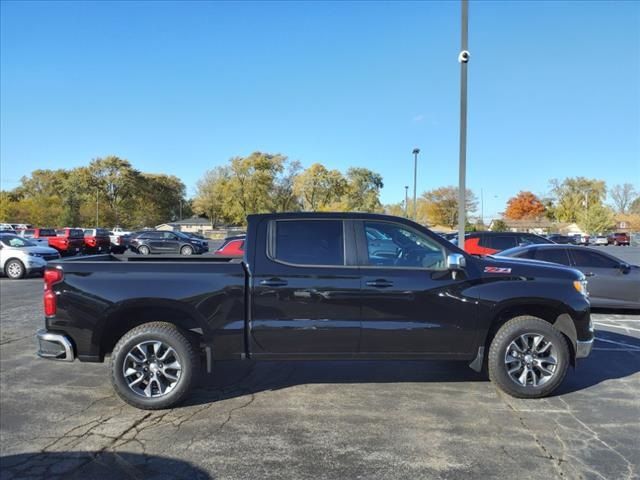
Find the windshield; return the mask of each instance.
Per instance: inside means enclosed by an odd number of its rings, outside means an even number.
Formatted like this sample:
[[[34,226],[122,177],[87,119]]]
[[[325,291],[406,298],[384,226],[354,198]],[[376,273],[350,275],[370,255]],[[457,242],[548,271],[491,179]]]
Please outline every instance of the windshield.
[[[36,244],[28,240],[18,236],[14,235],[2,235],[0,238],[0,242],[4,245],[10,247],[15,247],[19,248],[36,246]]]

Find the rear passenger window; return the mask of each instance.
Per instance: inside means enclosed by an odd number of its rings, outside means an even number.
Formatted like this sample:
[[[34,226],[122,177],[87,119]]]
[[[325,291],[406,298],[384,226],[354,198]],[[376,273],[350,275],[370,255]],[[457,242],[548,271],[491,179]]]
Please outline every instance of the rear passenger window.
[[[292,221],[275,221],[275,250],[272,254],[276,260],[294,264],[307,265],[344,265],[344,246],[343,223],[339,220],[296,220]]]
[[[514,235],[498,235],[489,237],[490,241],[490,248],[492,248],[500,251],[515,247],[516,245],[516,239]]]
[[[532,258],[538,260],[560,264],[565,265],[570,265],[569,258],[566,249],[559,249],[555,248],[551,249],[547,248],[537,248]]]

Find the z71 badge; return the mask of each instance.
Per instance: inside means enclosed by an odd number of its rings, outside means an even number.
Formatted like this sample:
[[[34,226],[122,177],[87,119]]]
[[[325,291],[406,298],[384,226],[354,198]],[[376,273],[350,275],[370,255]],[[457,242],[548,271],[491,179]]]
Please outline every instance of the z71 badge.
[[[484,273],[493,273],[506,274],[511,273],[512,269],[507,267],[485,267],[484,269]]]

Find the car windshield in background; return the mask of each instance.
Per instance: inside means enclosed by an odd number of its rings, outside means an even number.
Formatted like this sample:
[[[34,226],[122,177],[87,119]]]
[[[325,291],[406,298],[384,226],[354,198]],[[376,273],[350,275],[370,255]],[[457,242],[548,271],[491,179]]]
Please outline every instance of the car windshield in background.
[[[57,235],[56,230],[52,229],[40,229],[39,232],[39,236],[42,237],[55,236]]]
[[[84,230],[80,229],[68,229],[69,231],[69,238],[84,238],[85,232]],[[66,229],[60,229],[56,231],[58,236],[66,236]]]
[[[7,235],[5,234],[0,236],[0,242],[4,245],[10,247],[15,247],[19,248],[37,246],[32,242],[19,236],[13,235]]]

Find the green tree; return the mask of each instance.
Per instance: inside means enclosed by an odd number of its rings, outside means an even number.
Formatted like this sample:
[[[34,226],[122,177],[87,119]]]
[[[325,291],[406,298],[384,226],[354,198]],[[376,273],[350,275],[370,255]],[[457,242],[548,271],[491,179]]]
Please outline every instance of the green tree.
[[[193,203],[193,209],[197,214],[204,215],[211,221],[212,229],[221,221],[229,221],[237,216],[235,212],[229,208],[234,206],[229,204],[229,199],[228,197],[231,193],[231,176],[229,168],[225,166],[220,166],[206,172],[204,176],[197,182],[196,193]]]
[[[348,211],[376,212],[381,210],[382,206],[379,199],[380,190],[383,188],[383,183],[382,176],[366,168],[352,167],[347,170],[346,179],[346,186],[341,203],[341,210]]]
[[[301,163],[297,160],[288,163],[281,174],[275,180],[273,196],[274,207],[274,211],[280,212],[295,211],[300,210],[300,204],[294,192],[294,183],[296,178],[302,169]]]
[[[390,215],[402,217],[406,217],[405,210],[404,200],[403,202],[400,202],[392,204],[388,204],[383,207],[385,214]]]
[[[603,204],[606,197],[606,185],[604,181],[582,177],[577,177],[573,178],[567,178],[561,182],[555,179],[550,182],[555,205],[554,214],[557,221],[564,222],[578,222],[583,212]]]
[[[600,203],[592,206],[588,209],[579,212],[577,223],[583,231],[591,233],[604,233],[615,227],[615,221],[613,213],[611,209]]]
[[[134,196],[134,211],[132,217],[133,224],[137,226],[155,226],[162,223],[179,220],[181,205],[185,205],[185,186],[181,180],[173,175],[141,173],[139,187]],[[186,216],[183,208],[182,216]]]
[[[315,163],[298,175],[294,181],[294,191],[302,205],[303,209],[307,211],[318,211],[330,209],[332,205],[340,201],[347,187],[347,182],[341,173],[337,170],[328,170],[323,164]]]
[[[421,197],[424,203],[424,209],[426,212],[428,223],[432,225],[445,225],[454,228],[458,222],[458,188],[453,186],[447,186],[424,192]],[[465,200],[465,209],[468,214],[475,211],[477,207],[477,200],[474,194],[471,190],[467,189]]]
[[[108,156],[104,158],[97,158],[91,161],[88,167],[89,181],[89,186],[91,190],[97,189],[101,198],[105,199],[108,207],[103,224],[111,221],[116,225],[122,224],[126,225],[131,223],[131,211],[121,208],[126,204],[130,204],[136,192],[140,187],[140,172],[132,167],[129,161],[115,156]]]
[[[493,231],[507,231],[508,227],[506,223],[501,219],[497,219],[492,222],[491,229]]]

